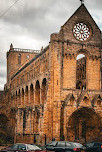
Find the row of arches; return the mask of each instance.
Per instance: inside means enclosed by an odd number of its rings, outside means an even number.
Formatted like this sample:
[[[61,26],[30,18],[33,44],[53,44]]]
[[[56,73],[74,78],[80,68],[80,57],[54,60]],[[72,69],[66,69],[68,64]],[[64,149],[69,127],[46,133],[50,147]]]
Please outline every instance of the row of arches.
[[[71,106],[77,106],[75,105],[80,106],[85,106],[98,107],[102,107],[102,98],[100,94],[95,94],[93,97],[93,98],[88,95],[90,94],[85,94],[85,91],[83,91],[77,99],[75,97],[72,93],[67,96],[64,103],[63,102],[63,106],[68,106],[66,105]]]
[[[42,82],[41,87],[40,86],[40,82],[37,80],[35,84],[35,86],[32,82],[29,87],[27,84],[25,88],[26,89],[22,88],[17,91],[16,89],[16,93],[12,95],[12,100],[17,104],[22,105],[20,104],[27,106],[30,104],[34,105],[32,104],[38,105],[42,104],[43,105],[47,98],[47,81],[45,77]]]

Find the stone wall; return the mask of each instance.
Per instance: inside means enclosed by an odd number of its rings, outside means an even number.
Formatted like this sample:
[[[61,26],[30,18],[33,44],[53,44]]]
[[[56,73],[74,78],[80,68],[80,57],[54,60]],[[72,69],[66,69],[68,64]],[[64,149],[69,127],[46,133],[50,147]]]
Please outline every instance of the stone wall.
[[[14,50],[12,45],[7,57],[8,69],[8,80],[6,86],[9,86],[9,91],[5,98],[8,106],[5,108],[8,109],[5,114],[9,119],[13,127],[11,135],[14,137],[14,142],[20,142],[35,143],[44,145],[45,139],[48,144],[54,137],[56,141],[57,140],[62,140],[77,141],[83,143],[94,140],[102,140],[102,133],[101,129],[102,117],[102,107],[101,76],[101,48],[101,32],[84,5],[83,3],[66,23],[62,26],[60,31],[56,35],[56,33],[51,34],[50,41],[49,45],[39,53],[36,54],[31,52],[31,54],[27,52],[20,53],[24,57],[21,62],[25,63],[20,66],[17,64],[13,64],[12,56],[14,56],[17,63],[18,59],[19,52]],[[86,58],[85,75],[85,88],[76,88],[77,84],[77,56],[80,54],[84,54]],[[84,23],[89,27],[90,35],[86,41],[86,39],[82,41],[75,36],[73,32],[73,27],[80,22],[84,27]],[[25,61],[26,56],[30,55],[32,57]],[[7,91],[7,87],[5,87],[5,91]],[[83,15],[85,16],[83,20]]]

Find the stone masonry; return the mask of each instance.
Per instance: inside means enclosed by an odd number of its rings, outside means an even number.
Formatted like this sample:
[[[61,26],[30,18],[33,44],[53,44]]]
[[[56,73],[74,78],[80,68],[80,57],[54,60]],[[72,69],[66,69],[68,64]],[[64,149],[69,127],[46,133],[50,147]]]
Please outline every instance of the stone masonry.
[[[45,141],[50,142],[53,138],[56,140],[61,140],[76,141],[82,143],[88,142],[93,140],[102,141],[102,73],[102,46],[101,31],[89,13],[87,9],[84,4],[82,4],[61,28],[59,33],[55,33],[51,34],[50,39],[49,45],[45,48],[40,50],[31,50],[15,49],[11,43],[10,49],[7,53],[7,83],[5,84],[4,91],[0,92],[0,137],[5,134],[5,141],[7,141],[10,136],[11,141],[18,142],[35,143],[44,145]],[[85,56],[82,58],[77,58],[80,54]]]

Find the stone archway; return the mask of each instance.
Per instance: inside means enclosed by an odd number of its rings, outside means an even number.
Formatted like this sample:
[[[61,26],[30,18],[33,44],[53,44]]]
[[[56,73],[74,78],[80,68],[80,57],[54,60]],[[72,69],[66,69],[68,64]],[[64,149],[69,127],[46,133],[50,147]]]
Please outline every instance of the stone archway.
[[[68,140],[73,141],[78,141],[83,143],[93,141],[97,139],[97,140],[101,140],[101,119],[99,115],[92,109],[90,108],[84,107],[82,108],[81,108],[72,113],[72,114],[69,118],[67,125],[67,136]]]

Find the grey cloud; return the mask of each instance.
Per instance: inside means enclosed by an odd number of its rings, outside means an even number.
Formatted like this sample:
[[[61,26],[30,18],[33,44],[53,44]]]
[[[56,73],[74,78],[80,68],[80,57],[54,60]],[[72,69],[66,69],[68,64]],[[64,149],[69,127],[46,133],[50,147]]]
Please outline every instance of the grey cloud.
[[[100,10],[102,10],[102,0],[94,0],[92,1],[86,0],[86,5],[87,3],[88,8],[92,9],[94,12],[95,9]]]
[[[3,19],[5,22],[5,24],[9,24],[12,28],[13,25],[14,27],[12,30],[18,25],[18,29],[20,30],[21,34],[27,34],[35,38],[47,39],[49,34],[50,35],[53,32],[58,32],[60,28],[60,26],[64,24],[67,19],[74,13],[73,10],[78,9],[76,8],[80,5],[80,1],[78,2],[75,1],[77,0],[73,0],[73,2],[70,0],[69,1],[67,0],[61,1],[63,0],[55,0],[57,1],[51,0],[30,0],[28,3],[28,0],[22,0],[17,3],[14,8],[12,8],[8,14],[3,17]],[[85,1],[88,6],[89,3],[89,6],[92,2],[91,3],[87,0]],[[95,2],[97,1],[93,0],[93,5],[97,3]],[[22,32],[21,30],[22,28]],[[17,28],[16,29],[17,31]]]
[[[5,78],[6,76],[6,66],[0,64],[0,77]]]
[[[12,26],[15,25],[17,26],[18,24],[20,28],[21,27],[23,31],[27,32],[27,34],[31,34],[33,37],[33,35],[38,38],[41,37],[43,38],[47,36],[53,32],[56,32],[56,29],[58,32],[58,29],[61,25],[61,20],[63,24],[65,14],[67,15],[67,9],[70,13],[69,9],[68,9],[71,4],[71,1],[67,2],[67,0],[65,0],[65,3],[64,3],[60,0],[59,1],[57,0],[56,1],[52,0],[35,0],[37,1],[31,0],[30,0],[29,4],[28,2],[29,1],[25,0],[26,5],[22,4],[22,8],[20,5],[20,8],[18,7],[20,3],[20,1],[14,10],[14,15],[12,9],[8,14],[3,17],[3,22],[4,20],[7,25],[8,23]],[[69,17],[69,13],[68,12],[68,16],[66,17]],[[34,4],[34,1],[36,5],[32,5]],[[69,18],[65,18],[67,19]]]
[[[0,90],[3,90],[4,89],[4,85],[6,82],[6,78],[4,77],[5,78],[0,77]]]

